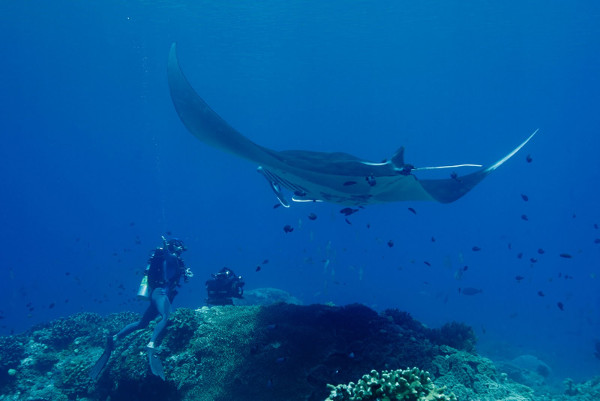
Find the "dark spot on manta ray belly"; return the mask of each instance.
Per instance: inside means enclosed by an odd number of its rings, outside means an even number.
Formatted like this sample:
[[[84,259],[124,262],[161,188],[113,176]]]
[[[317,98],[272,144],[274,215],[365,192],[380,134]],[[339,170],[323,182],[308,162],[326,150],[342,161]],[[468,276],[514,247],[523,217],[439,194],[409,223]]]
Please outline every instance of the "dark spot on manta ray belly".
[[[374,176],[372,175],[365,177],[365,179],[370,186],[374,186],[376,185],[376,181]]]
[[[357,184],[357,182],[355,181],[347,181],[343,183],[344,186],[348,186]]]

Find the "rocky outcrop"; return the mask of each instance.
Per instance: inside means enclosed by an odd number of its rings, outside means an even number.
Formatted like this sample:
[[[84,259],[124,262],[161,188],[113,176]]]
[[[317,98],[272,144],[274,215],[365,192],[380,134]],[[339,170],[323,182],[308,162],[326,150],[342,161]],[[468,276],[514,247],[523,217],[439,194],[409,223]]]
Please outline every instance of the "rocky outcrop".
[[[146,348],[153,325],[130,335],[116,344],[110,360],[96,381],[89,379],[89,370],[102,353],[108,336],[140,316],[132,313],[120,313],[103,317],[90,313],[83,313],[36,327],[21,335],[0,338],[0,400],[112,400],[177,400],[243,401],[266,400],[326,400],[333,386],[356,381],[373,370],[381,372],[415,367],[430,372],[434,384],[457,396],[459,400],[515,400],[535,399],[532,390],[511,380],[488,360],[477,355],[473,348],[475,337],[467,326],[453,323],[444,329],[428,329],[404,312],[393,310],[380,314],[360,304],[341,307],[321,305],[304,306],[281,303],[267,306],[230,306],[193,309],[179,309],[173,313],[159,355],[166,374],[165,382],[149,372]],[[572,386],[574,392],[583,393],[587,388]]]

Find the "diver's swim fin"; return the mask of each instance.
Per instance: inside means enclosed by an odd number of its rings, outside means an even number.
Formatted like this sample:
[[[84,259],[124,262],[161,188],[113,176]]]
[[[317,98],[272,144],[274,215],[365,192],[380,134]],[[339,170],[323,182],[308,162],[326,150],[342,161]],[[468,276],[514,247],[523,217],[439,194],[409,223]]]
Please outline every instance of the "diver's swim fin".
[[[149,363],[152,374],[159,377],[164,381],[165,380],[165,376],[162,364],[158,356],[158,351],[154,348],[148,348],[148,353]]]
[[[101,356],[89,372],[89,376],[92,380],[96,380],[107,363],[110,358],[112,351],[114,348],[114,344],[112,336],[107,338],[107,345],[102,355]]]

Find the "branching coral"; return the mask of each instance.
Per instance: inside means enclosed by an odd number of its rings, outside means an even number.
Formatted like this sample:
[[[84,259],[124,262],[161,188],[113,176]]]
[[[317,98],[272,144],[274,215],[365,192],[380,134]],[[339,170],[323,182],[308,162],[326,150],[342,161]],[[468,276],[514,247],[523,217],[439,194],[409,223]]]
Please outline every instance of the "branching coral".
[[[444,395],[444,388],[437,388],[430,379],[428,372],[416,368],[411,369],[378,372],[373,369],[368,375],[364,375],[356,384],[352,382],[347,385],[343,384],[338,386],[328,385],[331,390],[331,393],[326,401],[432,401],[436,400],[445,401],[455,401],[456,397],[452,394],[448,395]]]

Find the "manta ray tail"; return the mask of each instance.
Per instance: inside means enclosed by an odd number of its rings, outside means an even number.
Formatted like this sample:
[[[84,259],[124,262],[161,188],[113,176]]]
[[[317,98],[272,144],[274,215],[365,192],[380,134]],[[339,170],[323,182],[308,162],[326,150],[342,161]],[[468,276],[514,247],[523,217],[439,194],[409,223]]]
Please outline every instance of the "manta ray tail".
[[[443,179],[421,180],[419,181],[424,189],[437,201],[443,203],[450,203],[460,198],[472,189],[488,175],[499,167],[513,156],[524,146],[528,143],[539,130],[537,128],[529,137],[507,155],[489,167],[467,175],[458,177],[454,174],[450,179]],[[433,169],[431,168],[423,168],[426,169]],[[445,166],[445,168],[452,166]]]

